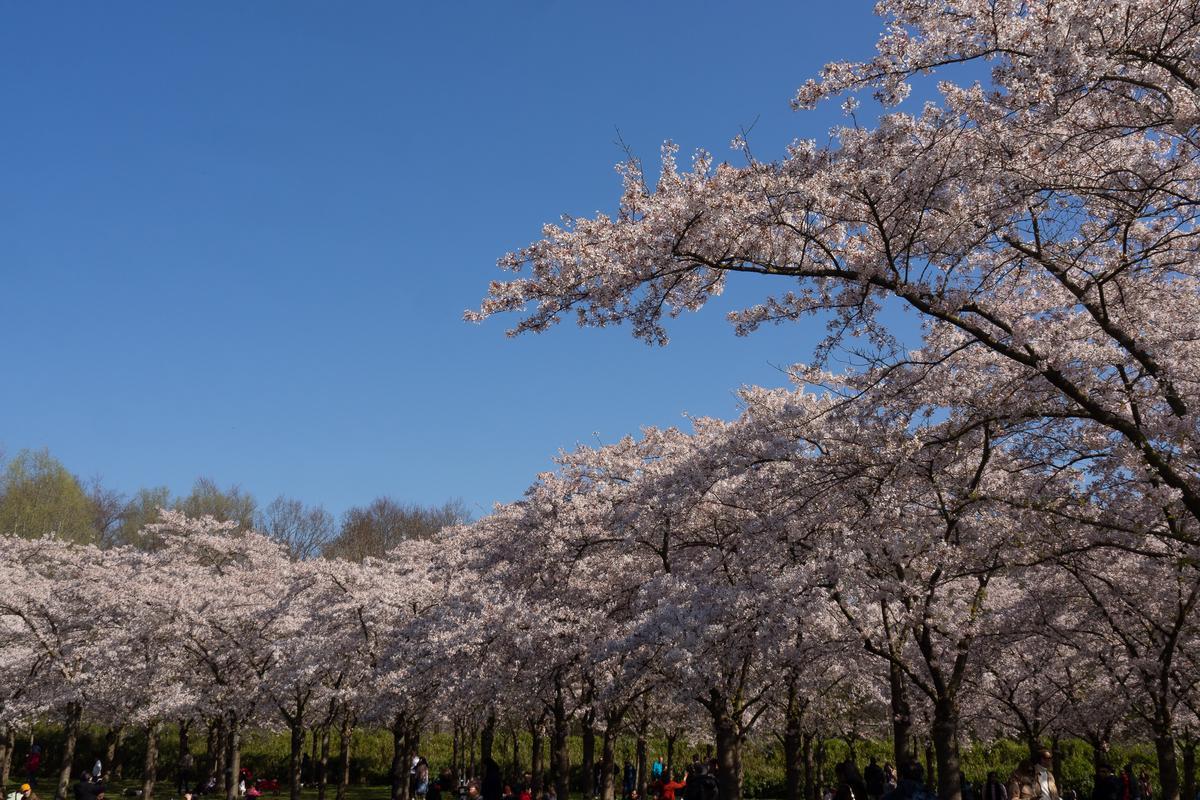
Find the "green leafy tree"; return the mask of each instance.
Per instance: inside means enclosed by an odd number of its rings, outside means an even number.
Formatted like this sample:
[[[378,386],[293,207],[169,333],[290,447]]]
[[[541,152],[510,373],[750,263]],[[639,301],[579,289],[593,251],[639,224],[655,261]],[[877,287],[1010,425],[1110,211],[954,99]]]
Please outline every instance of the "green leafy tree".
[[[116,544],[131,545],[145,549],[152,549],[155,543],[143,532],[144,526],[158,521],[160,509],[171,507],[172,503],[169,488],[164,487],[142,488],[125,504],[119,525],[113,537]]]
[[[34,539],[52,533],[66,540],[84,543],[95,543],[98,539],[92,502],[78,480],[46,450],[23,450],[7,463],[0,479],[0,533]]]

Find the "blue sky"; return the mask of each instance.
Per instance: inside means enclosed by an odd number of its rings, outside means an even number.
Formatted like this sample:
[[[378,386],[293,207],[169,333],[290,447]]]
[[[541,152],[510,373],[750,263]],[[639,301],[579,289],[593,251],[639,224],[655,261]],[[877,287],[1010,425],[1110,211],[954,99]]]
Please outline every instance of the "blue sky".
[[[479,302],[502,254],[537,237],[542,222],[613,207],[618,193],[616,131],[650,163],[667,137],[730,159],[729,139],[756,120],[751,142],[759,157],[776,157],[791,138],[823,137],[840,116],[836,107],[796,114],[787,106],[794,89],[828,60],[868,56],[880,29],[868,3],[398,3],[123,3],[10,4],[0,34],[0,168],[0,339],[4,344],[0,444],[8,453],[45,446],[78,475],[98,475],[123,492],[161,484],[183,493],[200,474],[241,486],[265,501],[282,492],[340,512],[382,494],[424,504],[461,496],[477,515],[519,494],[560,448],[616,439],[647,424],[682,424],[684,414],[736,414],[736,386],[787,382],[779,367],[807,358],[821,325],[786,326],[738,340],[715,307],[674,323],[669,348],[649,348],[621,329],[582,330],[564,324],[550,334],[507,340],[505,319],[467,325],[461,313]],[[760,281],[739,281],[722,306],[759,295]]]

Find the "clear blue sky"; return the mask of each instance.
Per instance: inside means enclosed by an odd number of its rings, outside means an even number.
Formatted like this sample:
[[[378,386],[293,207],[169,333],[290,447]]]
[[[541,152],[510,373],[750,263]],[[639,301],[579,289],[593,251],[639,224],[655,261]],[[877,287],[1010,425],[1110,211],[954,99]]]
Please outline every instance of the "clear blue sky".
[[[6,451],[45,447],[81,476],[99,475],[123,492],[160,484],[183,493],[200,474],[250,490],[263,502],[282,492],[339,512],[382,494],[425,504],[459,496],[478,514],[519,495],[559,448],[615,439],[646,424],[683,424],[683,413],[732,416],[739,384],[785,384],[780,366],[807,358],[821,326],[791,326],[738,340],[715,307],[675,323],[670,347],[656,350],[632,339],[627,328],[581,331],[567,324],[545,335],[507,340],[504,319],[477,326],[460,321],[497,276],[496,257],[537,237],[542,222],[613,207],[618,192],[616,130],[650,163],[666,137],[731,159],[728,140],[757,119],[751,141],[758,156],[776,157],[792,137],[825,137],[839,110],[794,113],[787,106],[794,89],[829,59],[869,56],[880,27],[866,2],[121,3],[9,3],[0,35],[0,339],[3,355],[0,443]],[[731,297],[758,296],[752,283]]]

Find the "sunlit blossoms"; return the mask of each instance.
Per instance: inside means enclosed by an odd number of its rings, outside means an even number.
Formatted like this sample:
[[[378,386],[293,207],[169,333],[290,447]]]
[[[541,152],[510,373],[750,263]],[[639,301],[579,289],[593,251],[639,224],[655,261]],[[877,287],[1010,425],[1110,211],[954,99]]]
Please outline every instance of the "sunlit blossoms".
[[[642,762],[651,729],[671,742],[712,742],[721,800],[740,799],[747,741],[777,734],[786,764],[789,800],[815,797],[814,743],[836,729],[891,740],[899,764],[927,744],[941,800],[960,800],[963,739],[1015,736],[1037,751],[1045,737],[1080,736],[1101,756],[1116,736],[1153,742],[1164,800],[1196,791],[1194,726],[1200,709],[1200,237],[1200,8],[1194,2],[880,2],[886,29],[873,60],[834,64],[795,94],[796,108],[871,91],[886,109],[873,127],[848,123],[827,147],[800,139],[780,159],[734,166],[699,152],[686,168],[668,143],[657,180],[629,162],[617,212],[546,227],[543,238],[501,261],[515,276],[494,284],[474,319],[516,311],[514,332],[543,331],[567,316],[586,326],[630,323],[636,337],[665,345],[665,319],[701,307],[739,273],[754,273],[771,291],[730,318],[739,334],[818,313],[831,331],[790,389],[745,388],[736,420],[693,419],[689,430],[652,428],[613,444],[567,452],[515,502],[426,540],[401,541],[385,558],[297,560],[271,538],[235,525],[169,513],[145,531],[142,549],[72,545],[62,536],[0,542],[0,725],[55,719],[70,733],[84,723],[204,726],[220,744],[221,768],[237,774],[240,731],[256,726],[290,729],[294,797],[305,730],[325,738],[364,724],[392,731],[394,800],[408,800],[407,764],[430,728],[479,730],[486,750],[499,728],[528,731],[537,751],[533,779],[569,791],[568,731],[582,735],[582,791],[613,800],[617,737],[633,735]],[[884,324],[880,309],[897,301],[921,315],[921,341],[906,346]],[[938,101],[913,110],[894,109],[926,72],[941,77]],[[988,85],[954,83],[944,68],[978,60],[991,72]],[[855,347],[860,369],[828,372],[839,346]]]

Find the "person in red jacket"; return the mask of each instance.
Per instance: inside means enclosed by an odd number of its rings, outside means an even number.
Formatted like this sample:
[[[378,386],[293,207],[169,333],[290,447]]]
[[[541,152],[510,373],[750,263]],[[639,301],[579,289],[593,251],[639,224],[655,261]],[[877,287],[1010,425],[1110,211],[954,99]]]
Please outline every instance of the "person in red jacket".
[[[686,781],[678,781],[678,775],[664,782],[662,786],[661,796],[661,800],[676,800],[676,791],[686,787]]]
[[[37,784],[37,774],[39,771],[42,757],[40,745],[33,745],[24,765],[27,781],[31,786],[36,788]]]

